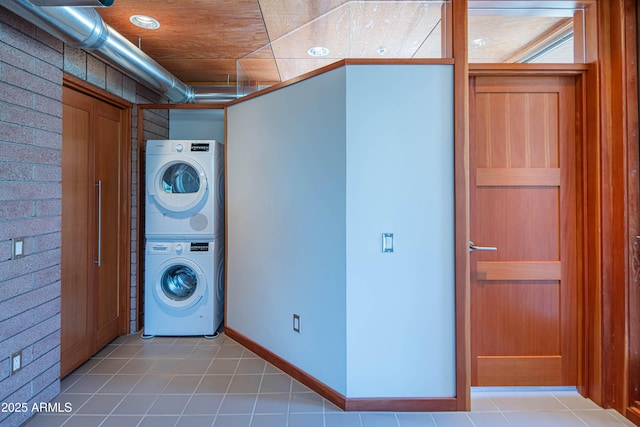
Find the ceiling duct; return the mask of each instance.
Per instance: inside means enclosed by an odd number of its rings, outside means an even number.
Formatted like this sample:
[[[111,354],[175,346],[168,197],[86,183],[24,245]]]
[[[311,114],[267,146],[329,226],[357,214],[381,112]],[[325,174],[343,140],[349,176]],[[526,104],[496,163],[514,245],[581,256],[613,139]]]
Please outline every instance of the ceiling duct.
[[[96,52],[109,61],[125,70],[142,83],[164,95],[173,103],[194,103],[225,102],[237,98],[236,94],[229,91],[213,92],[209,90],[198,91],[199,95],[195,94],[196,90],[178,79],[146,54],[103,21],[99,13],[94,8],[80,7],[41,7],[28,0],[3,0],[1,5],[66,43],[75,47]],[[40,0],[42,4],[47,0]]]
[[[97,7],[107,7],[111,6],[114,2],[114,0],[31,0],[32,3],[39,6],[60,6]]]

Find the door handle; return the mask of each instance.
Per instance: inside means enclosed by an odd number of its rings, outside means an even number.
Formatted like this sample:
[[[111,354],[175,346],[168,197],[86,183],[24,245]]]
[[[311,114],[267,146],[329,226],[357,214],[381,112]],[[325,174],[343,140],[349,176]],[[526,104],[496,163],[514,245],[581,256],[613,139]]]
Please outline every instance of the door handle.
[[[102,224],[102,181],[98,180],[96,184],[98,192],[98,202],[97,223],[98,221],[97,230],[97,258],[96,263],[98,267],[101,267],[101,236],[102,232],[101,228]]]
[[[497,247],[491,247],[477,246],[471,241],[469,241],[469,250],[470,252],[475,251],[497,251]]]

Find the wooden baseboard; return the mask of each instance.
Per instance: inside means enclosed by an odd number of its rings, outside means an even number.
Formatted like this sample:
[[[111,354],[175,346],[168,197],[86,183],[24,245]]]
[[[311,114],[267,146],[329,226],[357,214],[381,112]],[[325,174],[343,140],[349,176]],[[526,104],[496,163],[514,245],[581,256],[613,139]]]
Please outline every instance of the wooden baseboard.
[[[640,427],[640,407],[628,407],[626,411],[626,417],[637,426],[639,426]]]
[[[449,398],[356,398],[346,399],[346,408],[342,408],[347,411],[370,411],[393,412],[440,412],[445,411],[450,412],[457,411],[457,399],[453,397]]]
[[[240,333],[225,325],[224,332],[228,337],[236,341],[254,353],[292,377],[341,409],[347,411],[381,411],[404,412],[425,412],[458,411],[456,397],[445,398],[347,398],[310,375]]]
[[[340,408],[344,410],[346,405],[346,398],[312,376],[301,370],[272,352],[251,340],[244,335],[232,329],[225,325],[224,330],[225,335],[239,343],[265,360],[289,375],[299,382],[303,384]]]

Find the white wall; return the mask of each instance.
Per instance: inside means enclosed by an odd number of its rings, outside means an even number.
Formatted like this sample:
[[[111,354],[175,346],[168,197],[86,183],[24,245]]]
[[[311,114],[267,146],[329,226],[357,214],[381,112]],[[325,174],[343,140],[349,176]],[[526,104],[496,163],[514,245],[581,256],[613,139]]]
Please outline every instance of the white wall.
[[[227,197],[228,215],[227,326],[243,334],[306,372],[340,393],[345,393],[346,340],[345,295],[346,234],[344,214],[346,207],[345,132],[345,69],[339,69],[246,102],[230,106],[227,111]],[[301,333],[293,332],[292,317],[294,313],[301,315]]]
[[[380,66],[349,66],[347,70],[347,312],[347,397],[449,397],[455,395],[454,267],[453,110],[453,67],[444,65],[384,65]],[[394,233],[394,253],[381,253],[382,233]]]
[[[450,397],[455,395],[455,364],[453,228],[453,66],[444,65],[352,65],[329,72],[227,108],[228,238],[227,325],[349,398],[373,398]],[[381,234],[385,232],[395,233],[395,253],[381,253]],[[301,334],[292,332],[292,313],[301,314]]]
[[[203,140],[214,139],[218,141],[224,142],[224,109],[173,109],[169,111],[170,130],[169,139],[198,139]]]

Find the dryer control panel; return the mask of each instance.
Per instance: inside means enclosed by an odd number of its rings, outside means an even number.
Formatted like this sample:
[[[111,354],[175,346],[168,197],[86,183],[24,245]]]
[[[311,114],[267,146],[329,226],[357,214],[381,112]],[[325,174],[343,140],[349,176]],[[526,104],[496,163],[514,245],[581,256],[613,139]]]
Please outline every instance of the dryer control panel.
[[[209,152],[210,147],[210,143],[192,143],[190,148],[191,152]]]

